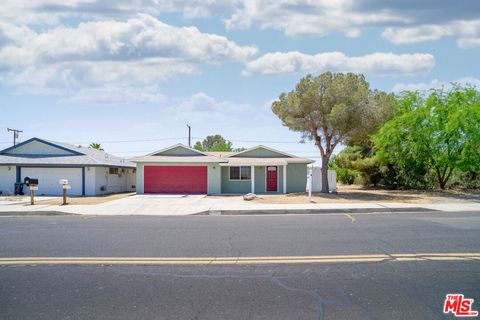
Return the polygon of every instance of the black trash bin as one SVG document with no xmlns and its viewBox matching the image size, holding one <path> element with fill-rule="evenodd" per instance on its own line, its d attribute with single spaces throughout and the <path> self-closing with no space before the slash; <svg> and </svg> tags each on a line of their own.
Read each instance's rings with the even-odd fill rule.
<svg viewBox="0 0 480 320">
<path fill-rule="evenodd" d="M 24 183 L 18 182 L 15 183 L 15 189 L 14 187 L 15 192 L 15 195 L 24 195 L 23 189 L 24 187 Z"/>
</svg>

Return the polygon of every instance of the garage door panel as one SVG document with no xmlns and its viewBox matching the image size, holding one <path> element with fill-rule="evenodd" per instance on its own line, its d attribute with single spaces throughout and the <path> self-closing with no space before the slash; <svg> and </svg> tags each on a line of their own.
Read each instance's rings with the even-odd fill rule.
<svg viewBox="0 0 480 320">
<path fill-rule="evenodd" d="M 189 194 L 207 194 L 207 166 L 144 166 L 144 193 L 166 193 Z"/>
<path fill-rule="evenodd" d="M 52 195 L 62 195 L 63 191 L 62 186 L 59 185 L 59 179 L 67 179 L 72 188 L 68 192 L 69 195 L 82 195 L 82 168 L 37 168 L 21 167 L 22 182 L 25 177 L 36 178 L 39 180 L 39 190 L 35 193 L 39 194 Z"/>
</svg>

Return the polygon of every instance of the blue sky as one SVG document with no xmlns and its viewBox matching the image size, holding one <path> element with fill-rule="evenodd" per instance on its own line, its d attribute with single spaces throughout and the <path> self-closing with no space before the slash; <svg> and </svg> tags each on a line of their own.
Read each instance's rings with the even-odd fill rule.
<svg viewBox="0 0 480 320">
<path fill-rule="evenodd" d="M 34 136 L 60 141 L 86 145 L 93 141 L 100 142 L 108 152 L 127 157 L 148 153 L 175 143 L 186 142 L 188 122 L 192 127 L 193 142 L 210 134 L 221 134 L 237 147 L 249 147 L 261 143 L 303 156 L 318 157 L 318 151 L 311 143 L 299 144 L 301 133 L 288 131 L 270 110 L 271 103 L 281 92 L 291 90 L 300 78 L 309 73 L 318 74 L 324 71 L 364 73 L 373 89 L 398 92 L 405 89 L 422 90 L 447 84 L 452 81 L 480 86 L 480 1 L 389 1 L 259 0 L 157 1 L 95 0 L 37 1 L 7 0 L 0 9 L 0 149 L 11 145 L 11 136 L 6 127 L 23 129 L 22 141 Z"/>
</svg>

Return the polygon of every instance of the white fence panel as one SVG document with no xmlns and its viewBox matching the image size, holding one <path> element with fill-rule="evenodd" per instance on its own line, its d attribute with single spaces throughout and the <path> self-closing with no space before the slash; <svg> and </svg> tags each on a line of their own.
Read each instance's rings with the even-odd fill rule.
<svg viewBox="0 0 480 320">
<path fill-rule="evenodd" d="M 313 167 L 312 170 L 312 192 L 320 192 L 322 188 L 322 186 L 321 167 Z M 329 191 L 331 192 L 335 192 L 336 190 L 336 171 L 334 170 L 328 170 L 328 177 Z M 308 191 L 308 179 L 307 182 L 307 188 L 306 188 Z"/>
</svg>

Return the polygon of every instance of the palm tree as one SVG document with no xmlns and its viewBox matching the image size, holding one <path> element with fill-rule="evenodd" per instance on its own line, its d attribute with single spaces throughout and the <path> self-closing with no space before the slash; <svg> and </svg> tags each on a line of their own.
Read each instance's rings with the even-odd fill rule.
<svg viewBox="0 0 480 320">
<path fill-rule="evenodd" d="M 104 149 L 102 148 L 100 143 L 98 143 L 92 142 L 89 146 L 90 148 L 97 149 L 97 150 L 104 151 Z"/>
</svg>

